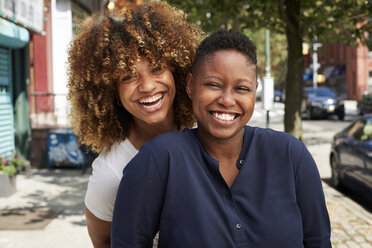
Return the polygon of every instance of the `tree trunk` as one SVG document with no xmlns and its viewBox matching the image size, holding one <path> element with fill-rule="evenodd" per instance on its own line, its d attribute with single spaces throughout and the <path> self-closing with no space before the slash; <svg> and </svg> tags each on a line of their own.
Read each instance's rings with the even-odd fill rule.
<svg viewBox="0 0 372 248">
<path fill-rule="evenodd" d="M 301 9 L 300 0 L 285 0 L 286 28 L 286 33 L 288 48 L 288 61 L 285 92 L 285 114 L 284 121 L 285 131 L 291 134 L 301 140 L 302 138 L 302 130 L 301 107 L 303 92 L 303 83 L 304 61 L 302 53 L 302 38 L 300 30 L 300 13 Z"/>
<path fill-rule="evenodd" d="M 241 29 L 241 24 L 238 18 L 239 17 L 236 17 L 233 19 L 232 28 L 234 31 L 239 31 L 240 33 Z"/>
</svg>

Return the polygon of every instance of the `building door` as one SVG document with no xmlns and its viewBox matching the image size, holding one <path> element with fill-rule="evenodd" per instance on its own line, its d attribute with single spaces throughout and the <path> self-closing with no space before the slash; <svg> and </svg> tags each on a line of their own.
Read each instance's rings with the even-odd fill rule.
<svg viewBox="0 0 372 248">
<path fill-rule="evenodd" d="M 14 120 L 13 115 L 12 92 L 12 85 L 11 50 L 6 48 L 0 47 L 0 157 L 10 158 L 15 147 L 14 142 Z"/>
</svg>

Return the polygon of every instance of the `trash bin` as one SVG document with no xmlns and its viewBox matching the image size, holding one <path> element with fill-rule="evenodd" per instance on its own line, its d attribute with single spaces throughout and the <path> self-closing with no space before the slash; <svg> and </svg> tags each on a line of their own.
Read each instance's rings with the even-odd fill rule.
<svg viewBox="0 0 372 248">
<path fill-rule="evenodd" d="M 73 133 L 72 129 L 56 129 L 48 132 L 47 145 L 47 168 L 56 167 L 85 167 L 86 159 L 85 155 L 79 147 L 78 147 L 76 138 Z"/>
</svg>

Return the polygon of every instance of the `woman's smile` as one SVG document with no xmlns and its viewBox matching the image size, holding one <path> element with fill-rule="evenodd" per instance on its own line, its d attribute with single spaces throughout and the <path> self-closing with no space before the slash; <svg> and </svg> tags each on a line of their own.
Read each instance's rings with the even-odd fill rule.
<svg viewBox="0 0 372 248">
<path fill-rule="evenodd" d="M 211 115 L 218 121 L 222 121 L 224 123 L 230 123 L 234 122 L 234 121 L 238 116 L 238 114 L 226 112 L 214 111 L 210 111 Z"/>
<path fill-rule="evenodd" d="M 161 109 L 163 105 L 164 101 L 163 102 L 164 97 L 164 93 L 162 92 L 158 93 L 157 93 L 151 96 L 149 96 L 143 97 L 138 100 L 137 101 L 138 105 L 145 111 L 150 113 L 151 112 L 155 112 Z"/>
</svg>

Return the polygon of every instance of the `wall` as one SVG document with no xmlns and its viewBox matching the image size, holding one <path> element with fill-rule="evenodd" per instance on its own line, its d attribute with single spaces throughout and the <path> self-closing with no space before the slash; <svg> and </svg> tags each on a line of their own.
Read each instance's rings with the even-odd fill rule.
<svg viewBox="0 0 372 248">
<path fill-rule="evenodd" d="M 368 57 L 368 47 L 360 45 L 356 47 L 350 46 L 343 44 L 324 44 L 322 50 L 319 60 L 323 70 L 329 66 L 346 65 L 346 73 L 345 77 L 347 86 L 348 99 L 357 100 L 361 98 L 364 93 L 369 91 L 368 80 L 369 75 L 369 71 L 372 71 L 372 63 L 368 62 L 372 59 Z"/>
</svg>

